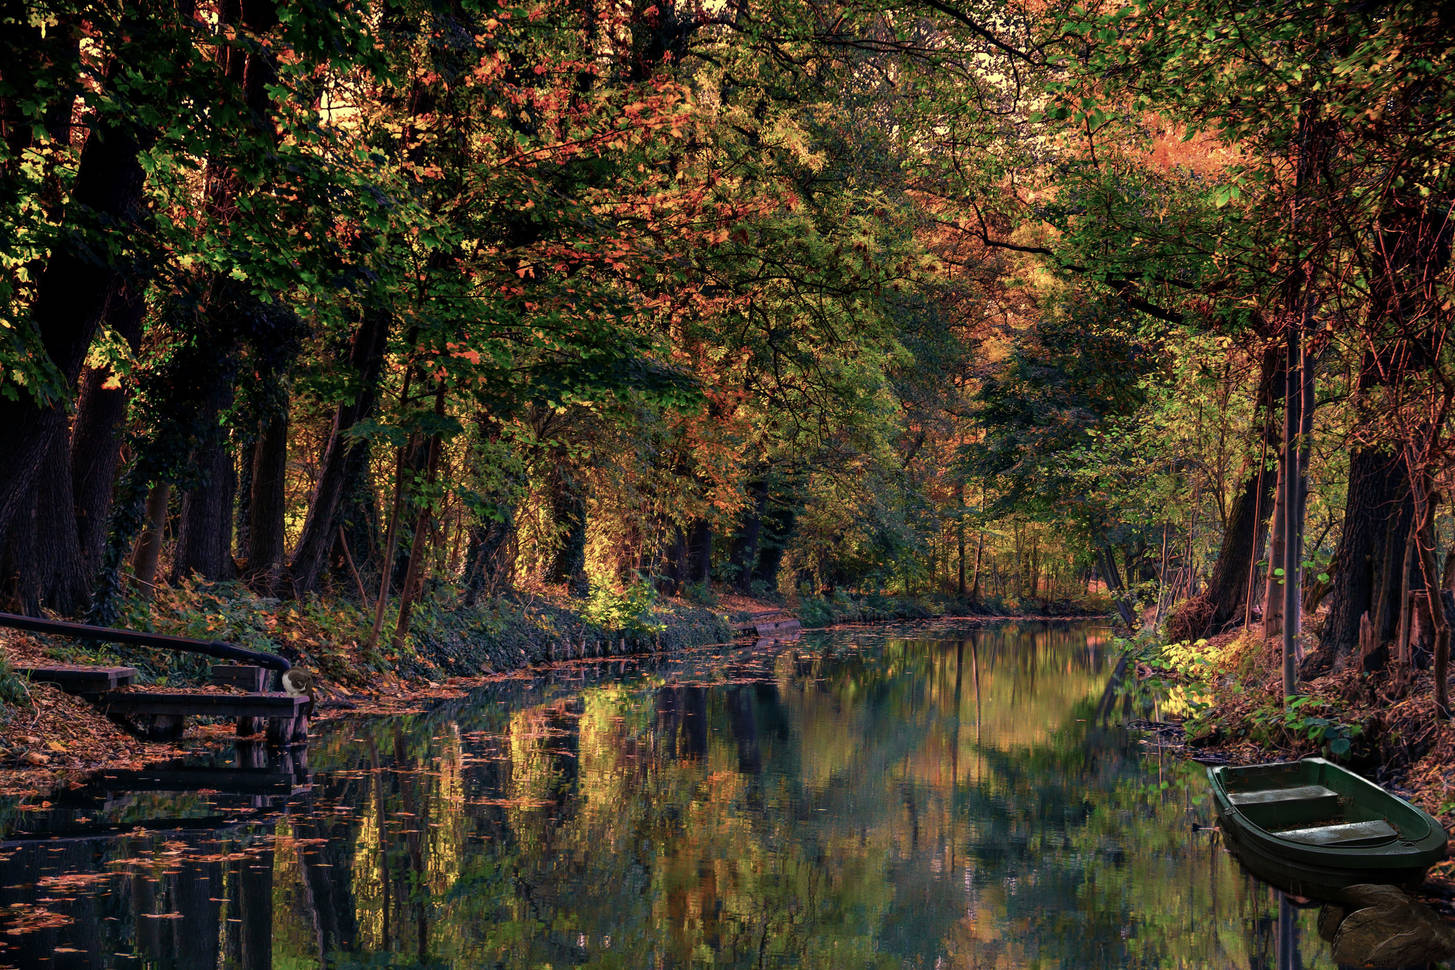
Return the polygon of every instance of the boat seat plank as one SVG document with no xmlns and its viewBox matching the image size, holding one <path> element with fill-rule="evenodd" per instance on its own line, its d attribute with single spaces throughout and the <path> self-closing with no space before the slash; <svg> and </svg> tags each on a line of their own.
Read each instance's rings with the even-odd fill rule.
<svg viewBox="0 0 1455 970">
<path fill-rule="evenodd" d="M 1314 845 L 1363 845 L 1386 841 L 1398 835 L 1397 830 L 1388 822 L 1382 819 L 1311 827 L 1280 831 L 1275 834 L 1284 839 Z"/>
<path fill-rule="evenodd" d="M 1228 794 L 1229 801 L 1234 805 L 1241 808 L 1258 805 L 1285 804 L 1300 802 L 1329 802 L 1331 807 L 1337 803 L 1339 796 L 1335 791 L 1319 784 L 1302 786 L 1233 793 Z"/>
</svg>

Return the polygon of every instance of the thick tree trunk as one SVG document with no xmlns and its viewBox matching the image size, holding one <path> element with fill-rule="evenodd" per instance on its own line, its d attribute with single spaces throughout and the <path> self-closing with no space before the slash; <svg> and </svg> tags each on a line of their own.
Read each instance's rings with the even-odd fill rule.
<svg viewBox="0 0 1455 970">
<path fill-rule="evenodd" d="M 737 533 L 734 537 L 730 557 L 732 582 L 737 592 L 747 595 L 751 590 L 753 570 L 757 561 L 768 497 L 768 483 L 765 475 L 757 475 L 749 480 L 746 487 L 749 502 L 741 517 Z"/>
<path fill-rule="evenodd" d="M 29 321 L 58 377 L 55 394 L 69 395 L 78 377 L 88 349 L 104 315 L 116 274 L 96 265 L 96 251 L 88 233 L 101 231 L 99 226 L 113 226 L 112 232 L 124 232 L 141 221 L 144 174 L 137 158 L 143 146 L 133 131 L 99 119 L 82 152 L 66 217 L 73 231 L 61 235 L 39 280 Z M 26 393 L 13 400 L 0 398 L 0 479 L 0 543 L 15 516 L 24 513 L 32 497 L 32 488 L 57 428 L 64 426 L 66 419 L 62 404 L 40 405 Z"/>
<path fill-rule="evenodd" d="M 284 561 L 284 523 L 286 508 L 287 444 L 289 424 L 286 404 L 283 409 L 265 417 L 252 453 L 248 524 L 247 565 L 249 578 L 261 588 L 271 592 L 276 591 L 278 575 Z"/>
<path fill-rule="evenodd" d="M 92 368 L 84 373 L 70 441 L 70 471 L 75 502 L 76 524 L 84 569 L 89 581 L 100 567 L 113 491 L 118 471 L 128 395 L 121 387 L 105 387 L 111 375 L 107 370 Z M 118 279 L 112 291 L 106 313 L 107 325 L 135 351 L 139 344 L 145 308 L 145 282 L 139 279 Z"/>
<path fill-rule="evenodd" d="M 1409 536 L 1414 522 L 1407 469 L 1400 457 L 1374 448 L 1359 448 L 1351 457 L 1342 533 L 1330 566 L 1331 586 L 1329 606 L 1320 637 L 1320 651 L 1332 664 L 1341 664 L 1358 651 L 1361 616 L 1367 613 L 1377 642 L 1388 643 L 1396 636 L 1399 610 L 1395 591 L 1402 585 L 1401 574 L 1405 554 L 1404 537 Z"/>
<path fill-rule="evenodd" d="M 322 577 L 340 523 L 340 512 L 350 488 L 360 482 L 369 453 L 367 442 L 348 437 L 348 433 L 358 422 L 372 414 L 377 398 L 379 378 L 387 342 L 390 315 L 381 309 L 371 308 L 365 311 L 351 345 L 349 363 L 351 373 L 356 375 L 357 389 L 353 397 L 338 404 L 319 474 L 297 547 L 290 564 L 291 590 L 300 595 L 316 589 Z M 357 547 L 352 547 L 357 562 L 361 554 Z"/>
<path fill-rule="evenodd" d="M 148 596 L 155 581 L 166 523 L 170 494 L 170 483 L 162 482 L 153 486 L 147 496 L 145 508 L 145 522 L 143 530 L 137 541 L 132 560 L 133 574 L 142 588 L 142 595 Z"/>
<path fill-rule="evenodd" d="M 5 591 L 16 599 L 22 611 L 30 615 L 40 615 L 42 605 L 65 615 L 74 615 L 84 608 L 88 599 L 88 587 L 75 528 L 65 436 L 58 429 L 53 435 L 40 469 L 39 481 L 46 488 L 38 488 L 30 509 L 14 522 L 3 551 L 3 566 L 0 571 Z"/>
<path fill-rule="evenodd" d="M 799 502 L 791 479 L 780 478 L 772 485 L 762 522 L 763 532 L 759 547 L 758 558 L 752 573 L 751 584 L 760 585 L 771 595 L 778 590 L 779 573 L 784 554 L 796 528 Z"/>
<path fill-rule="evenodd" d="M 232 551 L 237 476 L 227 432 L 218 426 L 232 404 L 240 344 L 260 313 L 260 302 L 250 289 L 221 270 L 206 279 L 198 334 L 207 343 L 210 391 L 199 403 L 198 424 L 206 430 L 192 457 L 200 482 L 185 494 L 176 556 L 173 566 L 174 579 L 193 571 L 208 580 L 232 579 L 237 573 Z M 217 48 L 217 62 L 227 80 L 238 89 L 251 118 L 252 136 L 275 142 L 277 133 L 269 117 L 271 102 L 269 86 L 276 77 L 269 49 L 227 45 Z M 205 208 L 216 230 L 225 231 L 238 211 L 241 182 L 234 159 L 208 159 L 203 192 Z M 277 25 L 274 0 L 251 0 L 247 3 L 223 4 L 220 10 L 224 28 L 240 24 L 260 37 Z"/>
<path fill-rule="evenodd" d="M 655 585 L 659 592 L 675 595 L 680 593 L 685 583 L 687 549 L 686 532 L 680 525 L 669 525 L 653 570 Z"/>
<path fill-rule="evenodd" d="M 467 604 L 473 604 L 479 596 L 493 594 L 503 587 L 507 569 L 504 553 L 513 528 L 513 511 L 502 506 L 496 506 L 502 518 L 469 526 L 463 581 Z"/>
<path fill-rule="evenodd" d="M 226 433 L 220 427 L 198 449 L 196 464 L 201 483 L 184 494 L 177 542 L 172 571 L 173 581 L 194 573 L 206 580 L 216 581 L 236 578 L 236 565 L 232 557 L 233 509 L 236 486 L 236 472 Z M 229 381 L 217 389 L 217 397 L 227 396 L 228 402 L 218 401 L 215 413 L 220 414 L 230 401 L 232 389 Z"/>
</svg>

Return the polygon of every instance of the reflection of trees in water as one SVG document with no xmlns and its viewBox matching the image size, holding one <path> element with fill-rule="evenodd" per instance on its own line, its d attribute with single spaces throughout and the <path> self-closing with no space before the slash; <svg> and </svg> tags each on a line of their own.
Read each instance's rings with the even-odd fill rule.
<svg viewBox="0 0 1455 970">
<path fill-rule="evenodd" d="M 290 801 L 264 869 L 200 861 L 171 873 L 190 887 L 153 903 L 188 907 L 183 927 L 161 927 L 144 943 L 155 965 L 239 965 L 267 941 L 280 965 L 365 966 L 388 956 L 389 965 L 526 967 L 601 959 L 622 966 L 685 966 L 709 953 L 717 966 L 1019 966 L 1258 965 L 1256 920 L 1273 912 L 1267 898 L 1249 898 L 1222 861 L 1190 832 L 1184 805 L 1145 785 L 1146 770 L 1118 738 L 1085 724 L 1105 660 L 1073 631 L 988 629 L 957 642 L 890 640 L 865 651 L 809 642 L 773 658 L 753 655 L 655 680 L 618 683 L 587 668 L 566 686 L 506 685 L 499 701 L 451 705 L 431 715 L 338 724 L 315 737 L 315 787 Z M 112 926 L 117 945 L 138 936 L 134 902 L 80 895 L 88 926 L 112 912 L 131 914 Z M 60 866 L 84 872 L 87 860 L 65 856 Z M 1219 926 L 1212 944 L 1198 935 L 1199 925 Z M 69 937 L 52 930 L 47 948 Z"/>
</svg>

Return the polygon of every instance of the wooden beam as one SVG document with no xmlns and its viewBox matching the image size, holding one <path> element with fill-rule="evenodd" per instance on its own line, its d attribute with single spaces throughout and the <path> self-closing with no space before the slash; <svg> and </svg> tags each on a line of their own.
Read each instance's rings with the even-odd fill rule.
<svg viewBox="0 0 1455 970">
<path fill-rule="evenodd" d="M 33 682 L 51 684 L 68 693 L 81 695 L 102 693 L 129 685 L 136 677 L 136 669 L 129 667 L 108 667 L 77 665 L 17 665 L 12 668 L 15 672 L 28 678 Z"/>
<path fill-rule="evenodd" d="M 157 691 L 113 691 L 103 694 L 98 700 L 99 705 L 109 713 L 124 714 L 177 715 L 201 715 L 223 717 L 295 718 L 303 713 L 310 698 L 279 692 L 239 694 L 212 694 Z"/>
</svg>

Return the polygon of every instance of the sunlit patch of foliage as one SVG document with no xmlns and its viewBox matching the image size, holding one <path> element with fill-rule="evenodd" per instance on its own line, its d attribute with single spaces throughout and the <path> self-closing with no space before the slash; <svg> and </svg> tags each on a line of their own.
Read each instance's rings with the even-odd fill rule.
<svg viewBox="0 0 1455 970">
<path fill-rule="evenodd" d="M 639 579 L 619 591 L 606 584 L 592 586 L 590 597 L 583 611 L 584 618 L 609 630 L 654 634 L 662 633 L 666 625 L 655 615 L 659 599 L 655 589 L 649 582 Z"/>
</svg>

